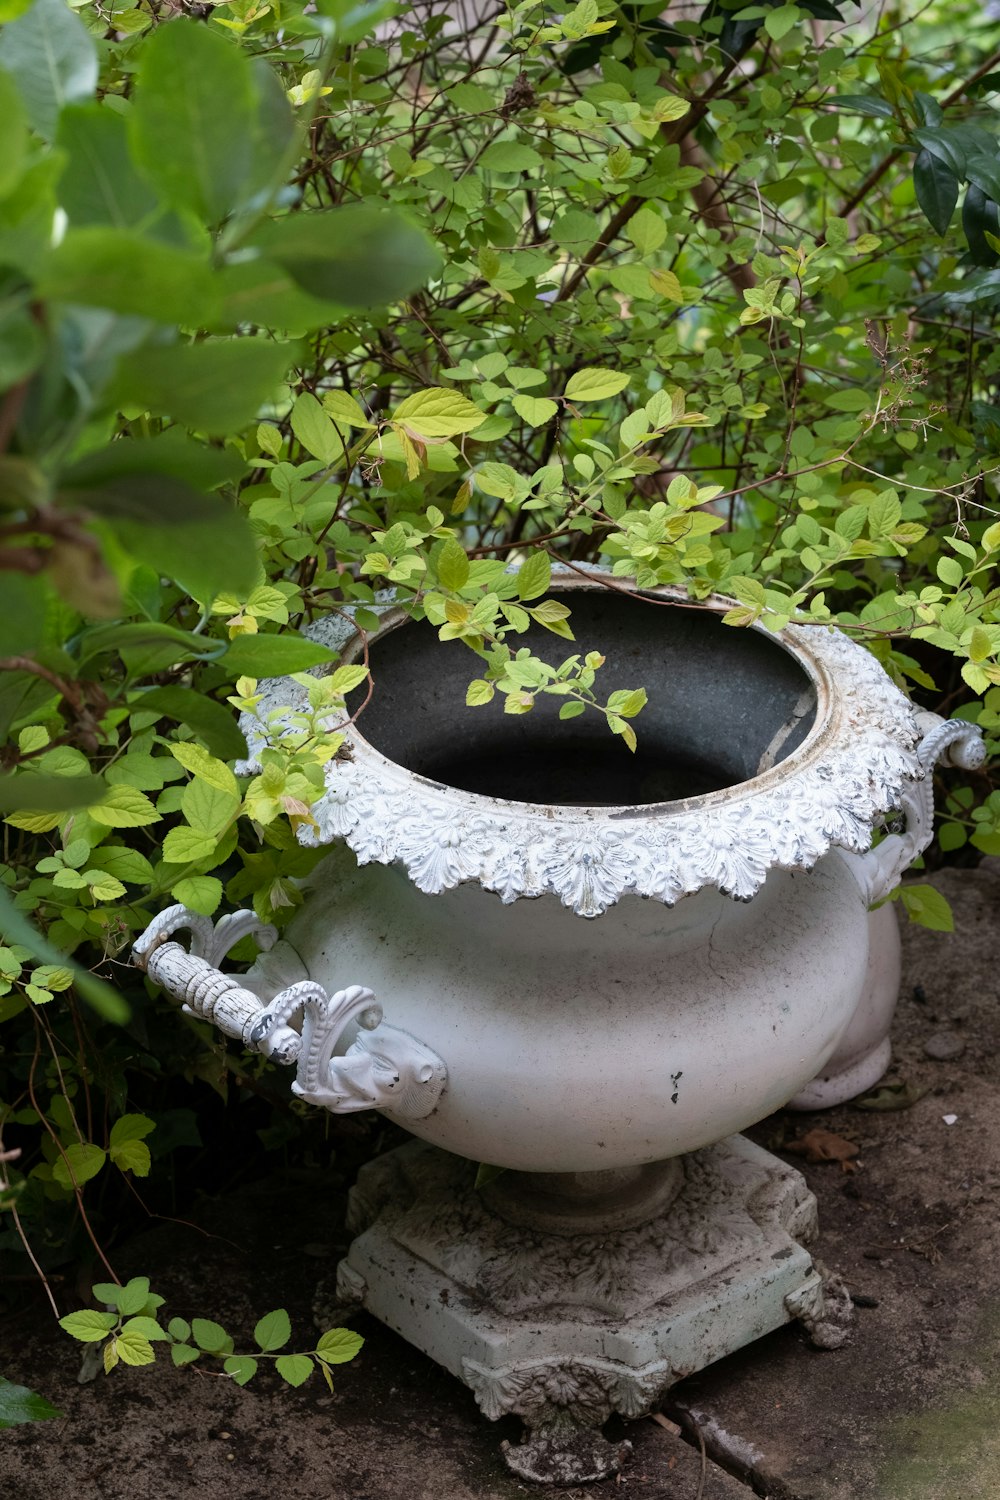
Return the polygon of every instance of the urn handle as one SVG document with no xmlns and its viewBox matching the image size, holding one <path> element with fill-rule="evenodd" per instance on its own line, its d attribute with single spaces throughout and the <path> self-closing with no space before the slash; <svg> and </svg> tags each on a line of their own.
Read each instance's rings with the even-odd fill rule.
<svg viewBox="0 0 1000 1500">
<path fill-rule="evenodd" d="M 895 889 L 906 870 L 927 847 L 932 839 L 934 810 L 933 769 L 936 762 L 971 770 L 982 764 L 985 756 L 982 733 L 978 726 L 961 720 L 945 720 L 933 713 L 921 711 L 915 716 L 923 735 L 916 752 L 922 774 L 904 792 L 901 804 L 906 824 L 902 832 L 888 836 L 875 848 L 863 855 L 853 857 L 851 862 L 867 904 L 872 905 L 884 899 Z"/>
<path fill-rule="evenodd" d="M 423 1119 L 435 1109 L 447 1079 L 445 1064 L 432 1050 L 406 1032 L 383 1021 L 382 1009 L 371 990 L 357 984 L 331 994 L 310 979 L 285 987 L 266 1004 L 237 977 L 223 973 L 218 965 L 236 942 L 251 933 L 265 952 L 273 946 L 278 933 L 247 910 L 234 913 L 216 923 L 177 904 L 160 913 L 133 945 L 133 962 L 187 1011 L 209 1021 L 250 1050 L 297 1069 L 292 1091 L 306 1101 L 338 1113 L 380 1108 L 404 1119 Z M 334 1055 L 340 1039 L 353 1022 L 358 1034 L 342 1056 Z M 191 933 L 190 950 L 173 940 L 174 933 L 186 929 Z"/>
</svg>

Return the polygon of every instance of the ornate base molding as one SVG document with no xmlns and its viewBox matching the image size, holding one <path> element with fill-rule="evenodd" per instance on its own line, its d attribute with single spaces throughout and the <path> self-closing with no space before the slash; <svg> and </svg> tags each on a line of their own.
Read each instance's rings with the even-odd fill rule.
<svg viewBox="0 0 1000 1500">
<path fill-rule="evenodd" d="M 612 1413 L 634 1418 L 654 1409 L 671 1384 L 799 1316 L 824 1348 L 845 1340 L 850 1298 L 815 1265 L 806 1247 L 817 1234 L 816 1203 L 800 1174 L 739 1135 L 683 1158 L 684 1183 L 673 1203 L 646 1224 L 615 1232 L 560 1234 L 515 1225 L 491 1211 L 475 1188 L 473 1164 L 416 1141 L 364 1166 L 350 1200 L 349 1225 L 358 1235 L 338 1270 L 338 1296 L 363 1306 L 470 1386 L 488 1419 L 516 1413 L 529 1428 L 529 1441 L 504 1453 L 514 1472 L 542 1483 L 579 1484 L 616 1473 L 622 1451 L 602 1438 L 599 1430 Z"/>
</svg>

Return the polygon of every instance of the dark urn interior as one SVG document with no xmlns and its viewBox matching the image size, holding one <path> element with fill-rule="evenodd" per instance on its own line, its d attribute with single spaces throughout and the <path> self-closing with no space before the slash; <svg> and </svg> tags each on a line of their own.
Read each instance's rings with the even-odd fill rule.
<svg viewBox="0 0 1000 1500">
<path fill-rule="evenodd" d="M 612 806 L 649 805 L 699 796 L 749 780 L 785 759 L 804 741 L 816 719 L 816 687 L 802 667 L 777 641 L 757 631 L 725 626 L 712 610 L 634 599 L 614 592 L 565 590 L 575 642 L 564 641 L 538 626 L 509 642 L 515 650 L 527 644 L 537 656 L 558 666 L 569 654 L 599 650 L 607 657 L 594 688 L 601 701 L 616 689 L 645 687 L 650 701 L 633 722 L 639 742 L 636 754 L 608 730 L 603 715 L 591 710 L 568 722 L 557 718 L 563 699 L 540 694 L 528 715 L 506 715 L 500 694 L 485 707 L 465 708 L 466 684 L 478 674 L 476 658 L 458 644 L 442 644 L 429 623 L 409 621 L 370 643 L 373 695 L 357 724 L 359 732 L 383 755 L 428 780 L 478 794 L 536 804 Z M 364 689 L 348 700 L 352 710 L 362 702 Z"/>
</svg>

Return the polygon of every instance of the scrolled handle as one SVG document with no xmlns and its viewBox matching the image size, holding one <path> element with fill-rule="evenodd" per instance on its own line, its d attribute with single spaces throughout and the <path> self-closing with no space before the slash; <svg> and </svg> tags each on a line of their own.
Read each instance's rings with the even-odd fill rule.
<svg viewBox="0 0 1000 1500">
<path fill-rule="evenodd" d="M 889 896 L 910 866 L 928 846 L 932 838 L 934 813 L 933 768 L 936 763 L 972 770 L 981 765 L 985 757 L 982 733 L 978 726 L 962 720 L 945 720 L 933 713 L 921 711 L 916 717 L 923 736 L 915 753 L 922 773 L 904 792 L 901 805 L 906 824 L 900 833 L 890 834 L 874 849 L 863 855 L 854 857 L 851 862 L 867 904 L 871 906 Z"/>
<path fill-rule="evenodd" d="M 267 1003 L 216 966 L 238 939 L 252 933 L 265 951 L 275 943 L 277 931 L 243 910 L 214 923 L 182 906 L 174 906 L 159 915 L 133 945 L 133 962 L 189 1012 L 209 1021 L 249 1050 L 260 1052 L 277 1062 L 297 1065 L 293 1092 L 306 1101 L 339 1113 L 380 1107 L 405 1118 L 421 1119 L 435 1108 L 448 1075 L 441 1059 L 422 1043 L 398 1028 L 383 1024 L 382 1009 L 371 990 L 357 984 L 331 994 L 311 979 L 293 983 Z M 334 1056 L 344 1032 L 354 1024 L 358 1034 L 342 1056 Z M 192 934 L 190 951 L 172 939 L 175 932 L 186 929 Z"/>
</svg>

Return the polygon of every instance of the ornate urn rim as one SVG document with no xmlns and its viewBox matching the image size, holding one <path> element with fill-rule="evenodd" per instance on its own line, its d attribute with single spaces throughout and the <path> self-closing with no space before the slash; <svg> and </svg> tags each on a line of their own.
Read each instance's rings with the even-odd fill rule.
<svg viewBox="0 0 1000 1500">
<path fill-rule="evenodd" d="M 629 892 L 669 904 L 709 885 L 740 901 L 752 899 L 772 869 L 810 869 L 832 846 L 864 854 L 876 820 L 900 805 L 904 788 L 924 773 L 914 749 L 919 738 L 914 708 L 865 649 L 831 627 L 791 625 L 777 635 L 753 625 L 792 656 L 814 685 L 817 696 L 816 722 L 800 746 L 780 763 L 747 781 L 688 799 L 637 806 L 559 806 L 510 801 L 454 788 L 418 775 L 386 757 L 353 725 L 344 726 L 352 757 L 329 762 L 326 792 L 312 808 L 318 827 L 301 826 L 297 837 L 308 846 L 344 839 L 361 862 L 401 863 L 417 888 L 432 895 L 475 881 L 507 902 L 554 893 L 579 916 L 597 917 Z M 346 611 L 314 622 L 303 634 L 349 657 L 357 634 Z M 259 714 L 306 707 L 306 689 L 286 678 L 262 682 Z M 245 713 L 240 720 L 250 751 L 242 770 L 253 771 L 263 740 L 259 719 Z M 608 586 L 598 573 L 559 579 L 559 589 L 596 589 Z M 379 606 L 383 634 L 409 618 L 385 596 Z M 663 588 L 642 592 L 690 606 L 684 590 Z M 732 601 L 714 595 L 697 606 L 717 613 L 732 607 Z"/>
</svg>

